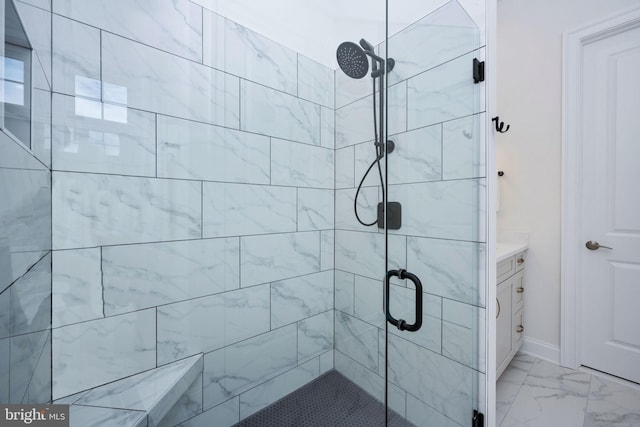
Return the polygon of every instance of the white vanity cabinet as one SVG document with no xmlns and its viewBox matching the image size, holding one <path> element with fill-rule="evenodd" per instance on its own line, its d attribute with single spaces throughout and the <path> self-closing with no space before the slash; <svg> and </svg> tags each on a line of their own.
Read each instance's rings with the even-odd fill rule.
<svg viewBox="0 0 640 427">
<path fill-rule="evenodd" d="M 497 377 L 499 377 L 522 345 L 524 326 L 523 320 L 525 292 L 524 275 L 524 268 L 526 261 L 526 248 L 521 250 L 514 254 L 498 255 L 496 275 L 497 279 L 497 288 L 496 347 Z"/>
</svg>

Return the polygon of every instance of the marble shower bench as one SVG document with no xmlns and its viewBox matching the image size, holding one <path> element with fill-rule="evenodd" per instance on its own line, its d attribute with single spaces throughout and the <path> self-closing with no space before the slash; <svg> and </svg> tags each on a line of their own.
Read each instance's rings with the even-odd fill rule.
<svg viewBox="0 0 640 427">
<path fill-rule="evenodd" d="M 199 354 L 182 360 L 166 365 L 71 396 L 55 401 L 54 404 L 70 404 L 70 427 L 171 427 L 202 411 L 202 389 L 203 355 Z"/>
</svg>

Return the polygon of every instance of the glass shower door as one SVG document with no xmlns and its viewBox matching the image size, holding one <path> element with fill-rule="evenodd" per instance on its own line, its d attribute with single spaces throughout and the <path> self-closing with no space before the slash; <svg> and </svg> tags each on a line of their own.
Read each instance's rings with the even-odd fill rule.
<svg viewBox="0 0 640 427">
<path fill-rule="evenodd" d="M 421 426 L 471 426 L 475 409 L 484 412 L 484 341 L 486 238 L 484 120 L 483 82 L 474 83 L 474 59 L 483 60 L 478 26 L 459 2 L 453 0 L 415 22 L 415 11 L 402 10 L 403 5 L 388 2 L 388 39 L 381 46 L 381 55 L 394 60 L 394 69 L 388 73 L 386 88 L 386 141 L 393 141 L 394 151 L 385 157 L 386 222 L 385 293 L 387 325 L 384 344 L 387 414 L 388 425 L 400 425 L 406 422 Z"/>
</svg>

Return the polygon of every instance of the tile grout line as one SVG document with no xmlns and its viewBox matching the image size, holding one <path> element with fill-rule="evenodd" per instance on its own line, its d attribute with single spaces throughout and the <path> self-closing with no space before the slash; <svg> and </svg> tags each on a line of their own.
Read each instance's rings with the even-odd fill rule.
<svg viewBox="0 0 640 427">
<path fill-rule="evenodd" d="M 91 171 L 86 171 L 59 169 L 55 169 L 50 171 L 63 175 L 81 175 L 98 176 L 153 180 L 152 182 L 162 182 L 166 181 L 198 183 L 203 182 L 216 183 L 232 185 L 241 185 L 265 187 L 270 186 L 284 188 L 300 188 L 314 190 L 330 190 L 339 191 L 354 190 L 356 187 L 343 187 L 335 189 L 326 186 L 322 187 L 304 186 L 293 184 L 280 184 L 232 181 L 212 180 L 193 178 L 170 177 L 147 175 L 136 175 L 117 173 L 110 173 Z M 441 180 L 433 180 L 415 181 L 392 184 L 388 186 L 393 187 L 423 185 L 435 185 L 445 183 L 472 183 L 479 184 L 486 180 L 486 176 L 473 176 L 475 177 L 456 178 Z M 2 168 L 10 170 L 33 171 L 48 172 L 44 170 L 18 168 Z M 379 188 L 379 185 L 363 185 L 362 189 L 371 188 Z"/>
<path fill-rule="evenodd" d="M 126 106 L 127 110 L 131 110 L 151 114 L 156 114 L 160 116 L 167 117 L 172 119 L 197 123 L 209 126 L 248 134 L 274 138 L 284 141 L 327 150 L 333 150 L 329 147 L 325 147 L 321 145 L 288 138 L 244 129 L 240 125 L 236 127 L 229 126 L 219 122 L 206 121 L 197 119 L 192 116 L 188 117 L 171 114 L 164 112 L 154 111 L 140 107 Z M 53 95 L 70 98 L 85 98 L 91 100 L 95 99 L 80 95 L 72 94 L 55 90 L 50 91 L 42 89 L 35 89 L 42 91 L 49 92 Z M 110 101 L 104 101 L 103 104 L 121 106 L 123 105 Z M 38 160 L 43 166 L 49 168 L 40 160 L 34 156 L 35 160 Z M 355 144 L 367 143 L 372 141 L 363 141 Z M 239 123 L 241 119 L 241 110 L 239 113 Z M 240 103 L 240 94 L 239 96 L 239 105 Z M 28 153 L 33 155 L 30 151 Z"/>
<path fill-rule="evenodd" d="M 200 239 L 204 239 L 204 181 L 201 181 L 201 219 L 200 224 L 201 234 Z"/>
<path fill-rule="evenodd" d="M 269 288 L 269 331 L 273 331 L 272 318 L 272 306 L 273 286 L 273 282 L 269 282 L 268 284 Z"/>
<path fill-rule="evenodd" d="M 319 106 L 324 105 L 306 98 L 302 98 L 283 89 L 276 88 L 260 82 L 251 80 L 243 76 L 234 74 L 228 71 L 208 65 L 204 64 L 204 60 L 196 59 L 163 49 L 149 44 L 103 28 L 61 14 L 56 12 L 47 11 L 53 15 L 105 33 L 109 35 L 146 48 L 171 56 L 180 60 L 218 72 L 239 79 L 243 79 L 247 81 L 264 87 L 276 92 L 299 99 L 307 103 Z M 319 65 L 328 69 L 330 68 L 321 64 Z M 241 25 L 236 23 L 238 25 L 244 28 L 248 28 Z M 204 48 L 203 53 L 204 56 Z"/>
<path fill-rule="evenodd" d="M 534 358 L 534 360 L 531 364 L 531 367 L 528 369 L 526 374 L 521 383 L 519 384 L 517 392 L 514 394 L 513 398 L 510 402 L 504 415 L 503 419 L 500 423 L 501 426 L 504 421 L 505 421 L 507 417 L 510 413 L 512 407 L 520 393 L 520 392 L 526 381 L 533 366 L 537 360 L 540 360 L 538 358 Z M 498 380 L 496 383 L 500 380 L 498 378 Z"/>
<path fill-rule="evenodd" d="M 104 103 L 103 98 L 104 98 L 103 93 L 104 89 L 103 78 L 103 54 L 104 56 L 103 47 L 103 31 L 102 29 L 98 29 L 99 33 L 99 43 L 100 57 L 100 61 L 99 68 L 100 66 L 99 75 L 100 82 L 99 80 L 100 88 L 100 101 Z M 103 109 L 103 106 L 101 106 L 101 109 Z M 52 89 L 52 94 L 53 92 L 53 87 Z M 75 94 L 75 92 L 73 96 L 77 95 Z"/>
<path fill-rule="evenodd" d="M 204 355 L 203 353 L 202 359 L 202 363 L 201 382 L 201 399 L 202 407 L 201 405 L 202 410 L 197 414 L 193 417 L 189 418 L 190 419 L 204 413 L 205 411 L 204 386 Z M 186 420 L 182 422 L 184 423 L 188 420 Z"/>
<path fill-rule="evenodd" d="M 300 206 L 299 195 L 299 188 L 297 187 L 295 188 L 296 192 L 296 232 L 299 232 L 299 210 Z"/>
<path fill-rule="evenodd" d="M 273 185 L 272 165 L 273 161 L 272 152 L 273 138 L 269 137 L 269 185 Z M 295 187 L 296 189 L 299 187 Z"/>
<path fill-rule="evenodd" d="M 296 53 L 296 95 L 294 95 L 300 99 L 300 71 L 299 69 L 300 67 L 300 58 L 299 60 L 300 55 L 297 51 Z"/>
<path fill-rule="evenodd" d="M 154 116 L 155 122 L 154 120 L 155 136 L 155 156 L 154 154 L 155 162 L 155 178 L 158 178 L 158 156 L 159 158 L 158 151 L 158 122 L 159 122 L 157 113 L 155 113 Z"/>
<path fill-rule="evenodd" d="M 204 180 L 196 178 L 186 178 L 164 177 L 165 176 L 155 177 L 152 175 L 134 175 L 118 173 L 111 173 L 88 171 L 66 170 L 59 169 L 51 171 L 57 174 L 68 175 L 83 175 L 127 178 L 153 180 L 153 182 L 173 181 L 178 182 L 185 182 L 198 183 L 202 182 L 235 185 L 258 186 L 262 187 L 295 188 L 302 188 L 314 190 L 332 190 L 328 187 L 317 187 L 281 184 L 260 183 L 252 182 L 231 181 L 211 180 Z M 33 169 L 16 168 L 2 168 L 4 169 L 47 172 Z M 457 179 L 457 181 L 468 180 L 469 179 Z M 483 177 L 472 179 L 485 179 Z M 410 184 L 420 184 L 420 182 Z M 394 184 L 397 185 L 406 185 L 404 184 Z"/>
<path fill-rule="evenodd" d="M 409 88 L 408 79 L 404 81 L 406 82 L 405 86 L 405 132 L 409 132 Z"/>
<path fill-rule="evenodd" d="M 445 322 L 444 317 L 444 301 L 442 297 L 440 299 L 440 350 L 440 354 L 445 357 L 448 357 L 445 355 L 444 342 L 444 334 L 445 336 L 444 326 Z"/>
<path fill-rule="evenodd" d="M 589 406 L 589 402 L 591 397 L 591 391 L 593 384 L 593 380 L 594 376 L 591 374 L 589 374 L 589 385 L 586 396 L 585 408 L 583 412 L 583 417 L 582 422 L 583 426 L 586 423 L 587 419 Z"/>
<path fill-rule="evenodd" d="M 275 236 L 297 235 L 310 234 L 325 231 L 332 231 L 329 229 L 319 229 L 317 230 L 291 231 L 269 232 L 271 233 L 257 234 L 233 235 L 214 237 L 206 237 L 204 238 L 196 237 L 184 239 L 180 239 L 153 241 L 149 241 L 128 243 L 102 244 L 92 246 L 63 248 L 52 250 L 56 252 L 73 251 L 85 249 L 89 249 L 102 247 L 113 248 L 122 248 L 143 245 L 168 245 L 176 243 L 198 242 L 202 240 L 218 240 L 238 238 L 250 238 L 257 239 Z M 342 231 L 352 231 L 350 230 L 339 230 Z M 47 255 L 45 254 L 40 259 Z"/>
<path fill-rule="evenodd" d="M 353 186 L 355 189 L 356 185 L 356 179 L 357 181 L 356 174 L 356 156 L 355 151 L 356 153 L 355 145 L 352 146 L 353 156 Z M 364 184 L 363 182 L 363 186 L 364 188 Z"/>
<path fill-rule="evenodd" d="M 335 103 L 336 97 L 336 71 L 332 72 L 332 90 L 333 108 L 330 109 L 330 115 L 333 125 L 333 132 L 330 132 L 330 138 L 332 138 L 332 145 L 334 156 L 334 171 L 333 194 L 333 226 L 331 231 L 332 239 L 332 243 L 331 248 L 332 252 L 331 257 L 333 265 L 332 271 L 333 289 L 333 306 L 331 316 L 333 336 L 331 345 L 332 357 L 332 368 L 335 369 L 336 330 L 336 306 L 337 302 L 336 295 L 336 240 L 335 231 L 337 220 L 337 188 L 338 166 L 337 162 L 338 158 L 338 151 L 336 145 L 337 138 L 336 113 Z"/>
<path fill-rule="evenodd" d="M 104 267 L 103 269 L 104 261 L 104 257 L 103 253 L 104 247 L 100 246 L 99 249 L 100 249 L 99 254 L 100 260 L 99 258 L 100 271 L 101 289 L 102 293 L 101 298 L 102 296 L 102 318 L 106 318 L 106 305 L 105 296 L 104 273 Z"/>
<path fill-rule="evenodd" d="M 319 250 L 318 255 L 319 253 L 318 260 L 318 271 L 321 272 L 322 270 L 322 237 L 323 231 L 318 231 L 318 246 Z"/>
<path fill-rule="evenodd" d="M 440 181 L 444 181 L 444 123 L 439 123 L 440 129 L 440 155 L 441 153 L 440 160 Z"/>
</svg>

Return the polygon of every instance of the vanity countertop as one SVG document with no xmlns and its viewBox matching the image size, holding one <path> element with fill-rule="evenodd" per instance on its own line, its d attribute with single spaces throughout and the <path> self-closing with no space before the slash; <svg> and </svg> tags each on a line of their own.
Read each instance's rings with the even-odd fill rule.
<svg viewBox="0 0 640 427">
<path fill-rule="evenodd" d="M 506 243 L 498 242 L 496 245 L 496 262 L 499 262 L 517 253 L 525 250 L 528 248 L 528 244 L 526 242 L 516 243 Z"/>
</svg>

